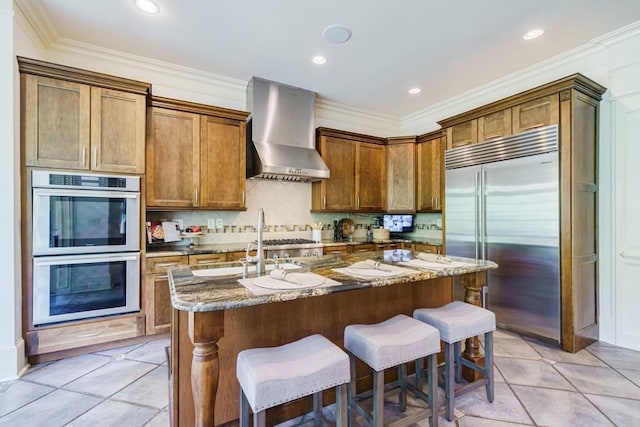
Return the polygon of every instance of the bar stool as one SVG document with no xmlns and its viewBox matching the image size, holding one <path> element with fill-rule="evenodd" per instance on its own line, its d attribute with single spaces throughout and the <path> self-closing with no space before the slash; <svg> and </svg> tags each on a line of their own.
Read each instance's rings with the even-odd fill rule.
<svg viewBox="0 0 640 427">
<path fill-rule="evenodd" d="M 370 425 L 378 427 L 383 425 L 383 408 L 385 395 L 396 394 L 399 386 L 399 405 L 402 412 L 406 410 L 407 388 L 416 396 L 427 403 L 428 408 L 410 416 L 405 417 L 389 425 L 398 426 L 406 426 L 428 417 L 431 426 L 438 426 L 438 405 L 436 380 L 437 364 L 436 354 L 440 351 L 440 337 L 437 329 L 402 314 L 377 324 L 365 325 L 350 325 L 345 328 L 344 337 L 344 345 L 349 353 L 351 369 L 351 382 L 348 389 L 349 417 L 351 425 L 356 411 L 365 418 Z M 373 390 L 356 395 L 356 358 L 360 359 L 373 369 Z M 421 380 L 417 387 L 407 381 L 406 362 L 416 361 L 416 367 L 427 356 L 427 395 L 421 389 Z M 394 387 L 385 393 L 384 369 L 398 366 L 398 381 L 387 386 Z M 359 402 L 373 395 L 373 409 L 371 413 L 367 412 Z"/>
<path fill-rule="evenodd" d="M 415 310 L 413 314 L 416 319 L 436 327 L 440 332 L 441 339 L 445 342 L 445 370 L 444 386 L 446 398 L 446 417 L 448 421 L 453 421 L 453 410 L 456 396 L 482 386 L 486 386 L 486 394 L 489 402 L 493 402 L 494 398 L 493 343 L 493 332 L 496 328 L 495 314 L 489 310 L 467 303 L 456 301 L 439 308 L 432 309 L 424 308 Z M 484 368 L 466 359 L 461 356 L 461 341 L 482 334 L 484 335 L 485 357 Z M 462 365 L 482 374 L 484 378 L 460 386 L 456 388 L 454 383 L 461 383 L 461 371 Z"/>
<path fill-rule="evenodd" d="M 350 380 L 349 359 L 346 353 L 326 338 L 316 334 L 291 343 L 276 347 L 247 349 L 240 352 L 237 359 L 237 378 L 240 384 L 240 426 L 245 427 L 249 426 L 249 405 L 254 412 L 254 426 L 265 426 L 266 419 L 265 414 L 266 409 L 313 394 L 313 412 L 317 425 L 320 420 L 326 422 L 322 415 L 322 391 L 334 387 L 336 388 L 336 426 L 347 426 L 347 385 Z"/>
</svg>

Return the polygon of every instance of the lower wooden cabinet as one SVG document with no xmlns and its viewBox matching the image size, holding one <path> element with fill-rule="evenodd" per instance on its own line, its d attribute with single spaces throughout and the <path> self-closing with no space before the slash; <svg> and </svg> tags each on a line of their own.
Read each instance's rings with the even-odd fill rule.
<svg viewBox="0 0 640 427">
<path fill-rule="evenodd" d="M 350 247 L 351 253 L 357 253 L 362 252 L 375 251 L 376 247 L 375 243 L 362 243 L 364 244 L 351 245 Z"/>
<path fill-rule="evenodd" d="M 324 253 L 324 255 L 337 254 L 341 254 L 348 253 L 349 251 L 349 245 L 345 244 L 337 244 L 335 245 L 325 245 L 323 249 Z"/>
<path fill-rule="evenodd" d="M 188 264 L 196 266 L 203 265 L 213 264 L 227 261 L 227 253 L 214 253 L 210 254 L 206 254 L 190 255 L 188 258 Z"/>
<path fill-rule="evenodd" d="M 146 264 L 145 287 L 144 294 L 145 298 L 146 330 L 146 334 L 150 335 L 169 332 L 171 319 L 171 304 L 167 271 L 170 267 L 187 264 L 189 256 L 168 256 L 164 257 L 146 258 Z"/>
<path fill-rule="evenodd" d="M 27 356 L 39 355 L 109 342 L 138 337 L 145 335 L 145 325 L 144 316 L 140 314 L 133 314 L 101 319 L 89 320 L 81 323 L 62 325 L 58 327 L 49 327 L 25 333 L 26 340 Z"/>
<path fill-rule="evenodd" d="M 442 246 L 437 245 L 433 245 L 421 243 L 417 243 L 413 244 L 413 251 L 418 252 L 423 252 L 427 253 L 440 254 L 442 251 Z"/>
</svg>

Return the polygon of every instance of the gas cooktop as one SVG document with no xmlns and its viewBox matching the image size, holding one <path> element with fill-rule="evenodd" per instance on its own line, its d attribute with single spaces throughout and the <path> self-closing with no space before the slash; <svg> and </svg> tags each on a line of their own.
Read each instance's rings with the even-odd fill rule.
<svg viewBox="0 0 640 427">
<path fill-rule="evenodd" d="M 312 240 L 300 238 L 293 238 L 289 239 L 269 239 L 263 240 L 263 244 L 267 246 L 272 246 L 293 245 L 308 244 L 312 244 L 317 243 Z"/>
</svg>

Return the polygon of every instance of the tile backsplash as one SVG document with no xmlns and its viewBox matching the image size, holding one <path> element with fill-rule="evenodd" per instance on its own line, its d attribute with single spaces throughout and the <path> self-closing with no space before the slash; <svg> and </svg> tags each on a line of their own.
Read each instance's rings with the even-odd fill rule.
<svg viewBox="0 0 640 427">
<path fill-rule="evenodd" d="M 375 215 L 369 214 L 324 213 L 310 213 L 311 185 L 305 183 L 248 179 L 246 184 L 247 198 L 247 211 L 179 211 L 147 212 L 147 221 L 174 221 L 181 220 L 185 228 L 191 225 L 199 225 L 205 232 L 195 243 L 204 244 L 240 242 L 249 242 L 256 239 L 257 212 L 261 206 L 265 212 L 265 226 L 264 237 L 268 239 L 285 238 L 311 238 L 313 224 L 323 223 L 322 237 L 329 240 L 333 238 L 333 221 L 348 217 L 352 219 L 356 225 L 354 238 L 365 238 L 367 225 L 373 225 Z M 406 238 L 430 240 L 436 243 L 442 240 L 441 214 L 417 214 L 414 233 L 405 233 Z M 217 225 L 209 229 L 208 224 Z M 188 244 L 186 239 L 181 243 Z"/>
</svg>

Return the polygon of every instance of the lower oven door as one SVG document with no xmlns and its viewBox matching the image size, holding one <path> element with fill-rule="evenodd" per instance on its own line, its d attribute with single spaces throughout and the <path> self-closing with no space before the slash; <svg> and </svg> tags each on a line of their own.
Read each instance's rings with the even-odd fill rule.
<svg viewBox="0 0 640 427">
<path fill-rule="evenodd" d="M 140 307 L 140 252 L 125 253 L 34 257 L 33 262 L 33 324 L 37 325 L 139 311 Z"/>
</svg>

